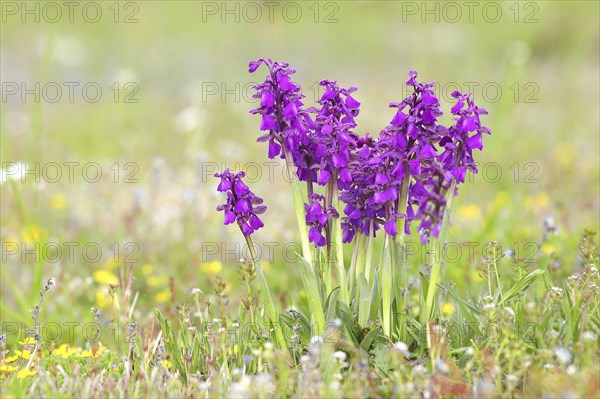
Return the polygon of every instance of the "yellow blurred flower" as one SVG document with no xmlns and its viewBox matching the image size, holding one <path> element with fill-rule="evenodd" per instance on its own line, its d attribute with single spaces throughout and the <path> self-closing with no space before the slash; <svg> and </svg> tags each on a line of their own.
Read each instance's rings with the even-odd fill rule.
<svg viewBox="0 0 600 399">
<path fill-rule="evenodd" d="M 167 283 L 168 279 L 166 276 L 149 276 L 147 280 L 147 284 L 152 287 L 153 287 Z"/>
<path fill-rule="evenodd" d="M 238 355 L 239 351 L 238 346 L 236 343 L 233 347 L 233 351 L 231 347 L 228 347 L 228 354 L 231 355 Z"/>
<path fill-rule="evenodd" d="M 201 264 L 200 268 L 203 273 L 212 274 L 217 274 L 221 271 L 223 266 L 221 262 L 217 260 L 213 260 L 213 261 Z"/>
<path fill-rule="evenodd" d="M 169 369 L 172 367 L 172 363 L 168 360 L 162 360 L 161 363 L 163 366 Z"/>
<path fill-rule="evenodd" d="M 20 370 L 17 375 L 17 378 L 22 379 L 32 376 L 37 374 L 37 370 L 29 370 L 23 369 L 25 370 Z"/>
<path fill-rule="evenodd" d="M 64 358 L 67 358 L 72 355 L 76 355 L 78 351 L 76 348 L 73 348 L 66 344 L 62 344 L 57 348 L 53 350 L 52 355 L 55 355 L 60 356 Z"/>
<path fill-rule="evenodd" d="M 454 305 L 450 303 L 445 303 L 442 308 L 442 313 L 445 315 L 450 315 L 454 313 L 455 309 Z"/>
<path fill-rule="evenodd" d="M 30 359 L 32 355 L 32 352 L 28 350 L 21 351 L 19 350 L 15 350 L 15 353 L 22 358 L 26 359 Z"/>
<path fill-rule="evenodd" d="M 228 283 L 226 283 L 224 290 L 223 288 L 223 292 L 224 294 L 228 294 L 230 293 L 232 289 L 232 285 Z"/>
<path fill-rule="evenodd" d="M 67 201 L 65 196 L 61 193 L 56 193 L 50 197 L 50 204 L 53 209 L 57 210 L 64 209 L 67 205 Z"/>
<path fill-rule="evenodd" d="M 17 367 L 10 366 L 6 365 L 0 365 L 0 373 L 9 373 L 17 370 Z"/>
<path fill-rule="evenodd" d="M 117 276 L 113 273 L 107 270 L 104 270 L 100 269 L 102 270 L 97 270 L 93 272 L 92 277 L 93 275 L 94 280 L 101 284 L 108 284 L 117 285 L 119 281 Z"/>
<path fill-rule="evenodd" d="M 554 152 L 554 156 L 557 161 L 563 166 L 568 166 L 572 164 L 574 160 L 576 155 L 576 151 L 574 146 L 569 142 L 561 142 L 555 147 Z"/>
<path fill-rule="evenodd" d="M 153 269 L 152 265 L 147 263 L 142 266 L 142 273 L 145 275 L 149 275 L 152 273 Z"/>
<path fill-rule="evenodd" d="M 167 302 L 170 298 L 171 297 L 171 293 L 169 288 L 167 288 L 157 293 L 155 297 L 156 301 L 160 303 L 164 303 Z"/>
<path fill-rule="evenodd" d="M 531 211 L 547 208 L 550 202 L 548 194 L 544 192 L 540 192 L 532 196 L 528 196 L 525 200 L 525 208 Z"/>
<path fill-rule="evenodd" d="M 101 344 L 103 343 L 98 343 L 96 350 L 94 352 L 94 348 L 91 348 L 87 350 L 83 350 L 80 354 L 79 356 L 82 358 L 87 358 L 92 357 L 96 358 L 103 354 L 103 353 L 107 351 L 107 349 Z"/>
<path fill-rule="evenodd" d="M 555 252 L 555 250 L 554 246 L 546 242 L 547 243 L 542 244 L 541 248 L 540 248 L 543 253 L 547 255 L 549 255 Z"/>
<path fill-rule="evenodd" d="M 17 342 L 21 345 L 34 345 L 35 343 L 35 339 L 32 337 L 28 337 L 23 341 L 22 341 Z"/>
<path fill-rule="evenodd" d="M 115 261 L 114 257 L 112 257 L 106 261 L 105 266 L 107 269 L 112 270 L 116 269 L 119 265 L 119 260 Z"/>
<path fill-rule="evenodd" d="M 105 309 L 106 308 L 112 305 L 113 301 L 109 294 L 108 294 L 104 288 L 101 288 L 96 291 L 95 298 L 95 304 L 97 308 Z"/>
<path fill-rule="evenodd" d="M 21 231 L 21 240 L 27 244 L 32 244 L 37 242 L 41 242 L 46 235 L 46 230 L 40 226 L 34 224 L 23 227 Z"/>
<path fill-rule="evenodd" d="M 476 220 L 481 218 L 482 213 L 481 209 L 478 205 L 474 204 L 470 204 L 468 205 L 460 206 L 458 209 L 458 213 L 460 217 L 465 219 L 468 220 Z"/>
<path fill-rule="evenodd" d="M 6 363 L 11 363 L 15 361 L 19 358 L 19 355 L 15 355 L 7 357 L 6 357 L 4 361 Z"/>
<path fill-rule="evenodd" d="M 480 282 L 484 280 L 484 277 L 479 270 L 475 270 L 472 277 L 473 277 L 473 281 L 478 282 Z"/>
</svg>

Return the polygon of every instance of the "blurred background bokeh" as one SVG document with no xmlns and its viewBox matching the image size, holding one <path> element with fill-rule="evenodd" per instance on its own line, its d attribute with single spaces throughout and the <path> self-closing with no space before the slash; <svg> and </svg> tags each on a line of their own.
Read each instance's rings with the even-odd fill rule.
<svg viewBox="0 0 600 399">
<path fill-rule="evenodd" d="M 475 154 L 483 172 L 462 187 L 456 202 L 449 240 L 460 242 L 498 240 L 505 248 L 517 243 L 521 251 L 528 251 L 527 242 L 541 242 L 544 218 L 552 217 L 563 237 L 542 249 L 549 263 L 561 246 L 576 247 L 576 238 L 584 228 L 599 229 L 599 45 L 599 3 L 571 1 L 464 3 L 378 1 L 292 2 L 131 1 L 78 4 L 70 17 L 69 9 L 61 5 L 61 18 L 43 2 L 3 2 L 0 48 L 2 84 L 1 137 L 2 168 L 0 234 L 3 242 L 2 277 L 3 319 L 28 318 L 13 309 L 34 297 L 43 280 L 53 276 L 74 294 L 53 304 L 57 313 L 72 319 L 90 313 L 85 305 L 110 307 L 106 286 L 132 253 L 136 292 L 141 293 L 137 310 L 146 316 L 156 304 L 181 302 L 194 286 L 209 292 L 215 274 L 223 274 L 234 292 L 239 283 L 235 275 L 236 258 L 243 257 L 242 237 L 234 226 L 222 226 L 222 216 L 214 210 L 221 200 L 212 173 L 225 167 L 244 168 L 252 178 L 252 188 L 270 206 L 256 240 L 276 249 L 264 259 L 274 289 L 293 302 L 299 286 L 293 263 L 280 250 L 287 243 L 297 241 L 290 189 L 282 174 L 283 166 L 268 164 L 266 145 L 257 143 L 259 120 L 247 112 L 256 106 L 251 85 L 264 79 L 264 70 L 248 75 L 248 61 L 266 57 L 288 62 L 297 69 L 296 79 L 311 106 L 318 97 L 318 81 L 335 78 L 341 86 L 358 86 L 356 97 L 362 103 L 358 132 L 377 134 L 394 116 L 387 103 L 401 100 L 407 93 L 404 83 L 411 69 L 417 70 L 421 81 L 436 81 L 447 122 L 453 90 L 472 91 L 478 104 L 490 111 L 484 122 L 494 133 L 484 140 L 484 152 Z M 97 259 L 76 248 L 74 261 L 62 255 L 57 262 L 5 254 L 8 241 L 27 244 L 68 243 L 99 243 L 103 255 Z M 464 284 L 474 279 L 477 260 L 463 258 L 446 266 L 448 275 Z M 33 171 L 19 180 L 17 162 Z M 57 179 L 53 163 L 58 163 L 62 176 Z M 94 181 L 98 165 L 103 175 Z M 72 175 L 66 162 L 75 162 Z M 57 86 L 62 96 L 55 102 Z"/>
</svg>

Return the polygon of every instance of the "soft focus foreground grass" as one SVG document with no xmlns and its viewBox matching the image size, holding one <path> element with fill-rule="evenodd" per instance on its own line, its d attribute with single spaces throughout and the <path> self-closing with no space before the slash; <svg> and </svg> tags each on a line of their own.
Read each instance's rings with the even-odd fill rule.
<svg viewBox="0 0 600 399">
<path fill-rule="evenodd" d="M 244 253 L 237 229 L 224 229 L 214 207 L 220 202 L 210 168 L 267 162 L 265 146 L 256 142 L 258 119 L 247 114 L 254 105 L 247 85 L 260 77 L 247 74 L 247 61 L 264 56 L 289 62 L 299 70 L 295 80 L 302 84 L 309 104 L 315 100 L 314 84 L 323 78 L 338 79 L 342 86 L 357 86 L 362 108 L 358 131 L 377 133 L 393 117 L 386 104 L 403 99 L 408 70 L 417 69 L 422 80 L 438 82 L 447 89 L 441 100 L 449 101 L 449 83 L 476 83 L 475 98 L 491 115 L 484 121 L 493 131 L 476 159 L 493 165 L 462 188 L 457 200 L 449 240 L 482 244 L 496 239 L 505 248 L 515 245 L 526 255 L 529 243 L 541 241 L 544 217 L 552 217 L 561 230 L 539 251 L 540 266 L 558 262 L 557 283 L 572 272 L 578 236 L 584 228 L 599 229 L 599 31 L 598 2 L 539 2 L 538 23 L 515 22 L 509 3 L 502 3 L 504 15 L 498 23 L 488 23 L 476 12 L 474 22 L 446 23 L 420 22 L 420 15 L 403 18 L 401 2 L 340 2 L 335 24 L 314 23 L 306 2 L 301 4 L 305 16 L 297 23 L 288 23 L 277 13 L 274 23 L 221 22 L 218 15 L 203 21 L 201 2 L 139 1 L 138 24 L 114 24 L 107 4 L 102 5 L 107 17 L 94 25 L 77 18 L 75 23 L 21 23 L 14 17 L 1 25 L 2 82 L 98 82 L 105 92 L 98 103 L 60 101 L 56 103 L 8 100 L 2 103 L 2 163 L 96 162 L 103 166 L 104 179 L 88 184 L 77 174 L 74 182 L 32 182 L 0 185 L 2 242 L 98 242 L 105 253 L 97 263 L 82 259 L 53 263 L 12 258 L 2 262 L 2 321 L 30 321 L 26 311 L 45 280 L 54 275 L 59 282 L 42 315 L 46 322 L 93 320 L 88 307 L 97 306 L 108 316 L 112 312 L 106 286 L 123 266 L 123 251 L 115 263 L 108 247 L 133 243 L 137 249 L 132 291 L 140 294 L 132 317 L 144 326 L 152 322 L 154 306 L 174 312 L 175 303 L 186 300 L 195 286 L 210 294 L 217 272 L 226 280 L 233 305 L 238 302 L 240 285 L 233 264 Z M 265 167 L 253 188 L 270 207 L 256 241 L 276 243 L 274 257 L 265 261 L 271 289 L 288 305 L 298 301 L 299 278 L 294 264 L 281 254 L 282 245 L 297 240 L 289 189 L 279 166 L 271 180 Z M 446 280 L 453 279 L 464 292 L 476 293 L 486 289 L 477 272 L 479 258 L 468 259 L 465 252 L 459 259 L 446 265 Z M 114 103 L 109 86 L 118 81 L 138 83 L 137 103 Z M 137 164 L 136 183 L 115 181 L 107 168 L 116 162 Z M 481 87 L 498 84 L 503 94 L 493 102 L 486 102 Z M 206 257 L 207 242 L 221 245 L 219 254 Z M 415 272 L 426 262 L 416 257 L 410 265 Z M 205 89 L 217 86 L 220 92 L 210 96 Z M 9 347 L 16 345 L 16 337 L 9 337 Z M 225 95 L 223 87 L 236 92 Z M 488 97 L 497 98 L 490 87 Z"/>
</svg>

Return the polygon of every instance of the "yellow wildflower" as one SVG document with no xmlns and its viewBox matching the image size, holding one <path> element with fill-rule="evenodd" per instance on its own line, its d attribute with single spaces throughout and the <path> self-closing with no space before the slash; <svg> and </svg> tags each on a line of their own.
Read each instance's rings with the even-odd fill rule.
<svg viewBox="0 0 600 399">
<path fill-rule="evenodd" d="M 526 209 L 533 211 L 546 208 L 549 205 L 550 201 L 548 194 L 544 192 L 540 192 L 532 196 L 528 196 L 525 201 L 525 205 Z"/>
<path fill-rule="evenodd" d="M 41 242 L 43 237 L 45 237 L 46 233 L 45 229 L 37 225 L 33 225 L 25 226 L 21 231 L 21 240 L 27 244 L 33 244 L 37 242 Z"/>
<path fill-rule="evenodd" d="M 458 209 L 458 213 L 461 218 L 463 218 L 467 220 L 475 220 L 480 219 L 482 214 L 481 209 L 478 205 L 474 204 L 470 204 L 468 205 L 460 206 Z"/>
<path fill-rule="evenodd" d="M 168 280 L 166 276 L 149 276 L 147 280 L 147 284 L 152 287 L 161 285 L 166 284 L 166 283 Z"/>
<path fill-rule="evenodd" d="M 66 197 L 61 193 L 55 193 L 50 199 L 50 203 L 52 208 L 58 210 L 63 209 L 66 207 L 67 203 Z"/>
<path fill-rule="evenodd" d="M 7 357 L 6 357 L 4 361 L 6 363 L 11 363 L 15 361 L 19 358 L 19 355 L 15 355 Z"/>
<path fill-rule="evenodd" d="M 170 289 L 168 288 L 165 289 L 161 291 L 156 294 L 155 298 L 157 302 L 162 303 L 166 302 L 170 299 L 171 295 Z"/>
<path fill-rule="evenodd" d="M 576 155 L 576 151 L 574 146 L 568 142 L 561 142 L 555 147 L 554 154 L 555 159 L 563 166 L 568 166 L 572 164 L 574 160 Z"/>
<path fill-rule="evenodd" d="M 226 283 L 224 290 L 223 288 L 223 292 L 224 294 L 228 294 L 230 293 L 232 289 L 232 285 L 228 283 Z"/>
<path fill-rule="evenodd" d="M 453 304 L 449 303 L 445 303 L 442 308 L 442 313 L 445 315 L 450 315 L 454 313 L 455 309 Z"/>
<path fill-rule="evenodd" d="M 21 351 L 19 350 L 15 350 L 15 353 L 22 358 L 26 359 L 30 359 L 32 355 L 32 352 L 28 350 Z"/>
<path fill-rule="evenodd" d="M 96 292 L 95 299 L 95 303 L 96 307 L 104 309 L 112 305 L 112 303 L 113 303 L 111 298 L 105 290 L 106 289 L 98 289 Z"/>
<path fill-rule="evenodd" d="M 9 373 L 17 370 L 17 367 L 15 367 L 7 365 L 0 365 L 0 373 Z"/>
<path fill-rule="evenodd" d="M 17 342 L 21 345 L 35 345 L 35 339 L 33 337 L 29 336 L 23 341 L 21 341 Z"/>
<path fill-rule="evenodd" d="M 205 263 L 204 263 L 200 266 L 201 270 L 203 273 L 212 274 L 217 274 L 221 271 L 223 266 L 221 262 L 217 260 L 213 260 L 213 261 Z"/>
<path fill-rule="evenodd" d="M 142 266 L 142 273 L 145 275 L 149 275 L 152 273 L 153 269 L 152 265 L 147 263 Z"/>
<path fill-rule="evenodd" d="M 77 353 L 77 349 L 73 348 L 66 344 L 62 344 L 57 348 L 53 350 L 52 355 L 55 355 L 60 356 L 64 358 L 67 358 L 72 355 L 76 355 Z"/>
<path fill-rule="evenodd" d="M 101 284 L 108 284 L 117 285 L 119 281 L 117 276 L 113 273 L 107 270 L 104 270 L 100 269 L 102 270 L 97 270 L 93 272 L 92 277 L 93 275 L 94 280 Z"/>
<path fill-rule="evenodd" d="M 30 370 L 22 369 L 24 370 L 20 370 L 17 375 L 17 378 L 22 379 L 32 376 L 37 374 L 37 370 Z"/>
<path fill-rule="evenodd" d="M 101 344 L 103 343 L 98 343 L 95 351 L 93 346 L 97 344 L 94 344 L 90 349 L 82 351 L 79 356 L 82 358 L 87 358 L 92 357 L 96 358 L 100 356 L 102 354 L 108 350 Z"/>
<path fill-rule="evenodd" d="M 484 277 L 481 272 L 482 271 L 476 270 L 475 271 L 473 274 L 473 281 L 478 282 L 480 282 L 484 280 Z"/>
<path fill-rule="evenodd" d="M 546 242 L 547 243 L 542 244 L 541 249 L 541 250 L 544 254 L 549 255 L 555 252 L 555 250 L 554 246 Z"/>
<path fill-rule="evenodd" d="M 231 347 L 228 348 L 228 354 L 231 355 L 238 355 L 239 351 L 238 346 L 236 343 L 233 347 L 233 351 Z"/>
<path fill-rule="evenodd" d="M 163 366 L 169 369 L 172 367 L 172 363 L 168 360 L 162 360 L 161 363 Z"/>
<path fill-rule="evenodd" d="M 119 266 L 119 261 L 114 259 L 114 257 L 112 257 L 107 260 L 105 265 L 107 269 L 112 270 L 113 270 Z"/>
</svg>

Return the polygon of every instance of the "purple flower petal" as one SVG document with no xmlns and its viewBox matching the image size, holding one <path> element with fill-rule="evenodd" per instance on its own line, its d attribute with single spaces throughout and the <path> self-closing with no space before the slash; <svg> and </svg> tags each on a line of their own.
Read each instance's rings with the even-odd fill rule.
<svg viewBox="0 0 600 399">
<path fill-rule="evenodd" d="M 263 222 L 261 220 L 258 216 L 254 215 L 251 215 L 249 221 L 250 225 L 255 231 L 259 229 L 264 226 Z"/>
<path fill-rule="evenodd" d="M 325 185 L 329 180 L 331 175 L 330 174 L 327 170 L 322 170 L 319 172 L 318 179 L 318 183 L 322 185 Z"/>
<path fill-rule="evenodd" d="M 262 118 L 260 128 L 260 130 L 271 130 L 275 128 L 275 120 L 270 116 L 265 114 Z"/>
<path fill-rule="evenodd" d="M 267 90 L 263 90 L 262 92 L 261 99 L 261 103 L 260 103 L 262 107 L 270 107 L 274 105 L 275 101 L 274 95 L 271 91 Z"/>
<path fill-rule="evenodd" d="M 359 102 L 351 96 L 349 94 L 346 98 L 345 103 L 349 108 L 357 108 L 362 104 Z"/>
<path fill-rule="evenodd" d="M 397 225 L 395 220 L 389 220 L 384 224 L 384 228 L 387 233 L 392 236 L 395 236 L 397 233 Z"/>
<path fill-rule="evenodd" d="M 231 211 L 225 210 L 224 215 L 224 224 L 227 225 L 232 223 L 235 221 L 236 217 L 235 213 Z"/>
<path fill-rule="evenodd" d="M 249 64 L 249 72 L 251 73 L 255 72 L 258 68 L 263 62 L 263 59 L 260 59 L 256 61 L 251 61 Z"/>
<path fill-rule="evenodd" d="M 406 119 L 406 115 L 403 111 L 399 109 L 394 116 L 390 123 L 390 124 L 400 126 L 403 124 Z"/>
<path fill-rule="evenodd" d="M 468 139 L 467 144 L 470 148 L 475 148 L 479 150 L 483 150 L 482 138 L 482 134 L 480 133 L 476 133 Z"/>
</svg>

